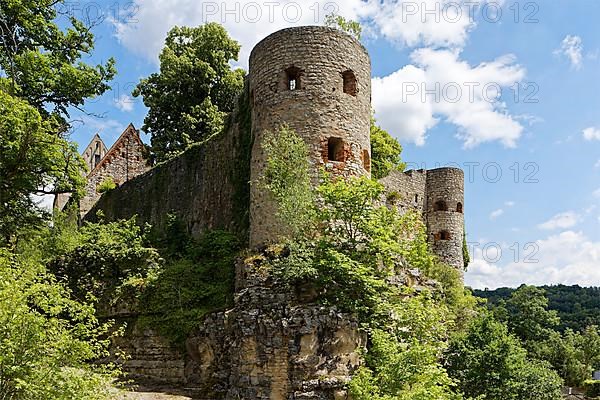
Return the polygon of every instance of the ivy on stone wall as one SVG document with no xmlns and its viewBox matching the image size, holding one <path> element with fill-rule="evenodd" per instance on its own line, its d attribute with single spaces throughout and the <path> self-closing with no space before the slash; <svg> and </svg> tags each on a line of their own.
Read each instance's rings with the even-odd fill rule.
<svg viewBox="0 0 600 400">
<path fill-rule="evenodd" d="M 250 174 L 251 156 L 253 143 L 252 126 L 252 107 L 248 83 L 246 80 L 244 89 L 238 100 L 237 112 L 229 117 L 229 124 L 233 123 L 234 117 L 238 127 L 239 133 L 238 137 L 239 155 L 239 163 L 232 170 L 232 180 L 235 190 L 233 201 L 234 211 L 234 223 L 237 227 L 239 232 L 243 232 L 244 242 L 247 242 L 247 237 L 249 229 L 250 187 Z"/>
</svg>

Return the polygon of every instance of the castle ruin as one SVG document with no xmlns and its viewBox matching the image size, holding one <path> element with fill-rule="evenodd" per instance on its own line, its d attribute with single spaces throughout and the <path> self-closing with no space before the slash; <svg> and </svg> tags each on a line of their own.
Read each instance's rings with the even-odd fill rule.
<svg viewBox="0 0 600 400">
<path fill-rule="evenodd" d="M 131 123 L 122 133 L 109 150 L 97 132 L 81 155 L 88 171 L 82 171 L 86 176 L 85 194 L 79 201 L 79 209 L 81 216 L 85 216 L 100 198 L 102 194 L 99 189 L 101 184 L 109 179 L 118 187 L 124 183 L 146 172 L 151 168 L 146 155 L 145 147 L 140 137 L 139 132 Z M 71 198 L 70 194 L 62 194 L 55 197 L 54 208 L 62 210 Z"/>
<path fill-rule="evenodd" d="M 278 131 L 285 123 L 307 142 L 314 177 L 322 167 L 337 176 L 370 176 L 371 162 L 370 131 L 371 105 L 371 64 L 369 55 L 363 45 L 353 37 L 333 28 L 310 26 L 285 29 L 274 33 L 256 45 L 251 54 L 246 92 L 225 133 L 202 146 L 196 146 L 182 155 L 143 174 L 145 168 L 133 168 L 123 180 L 142 175 L 105 195 L 97 202 L 100 196 L 95 189 L 102 179 L 111 174 L 123 177 L 121 163 L 101 163 L 92 170 L 87 188 L 88 194 L 81 204 L 81 212 L 93 220 L 96 210 L 102 210 L 109 220 L 137 215 L 141 223 L 147 222 L 159 228 L 164 225 L 167 213 L 175 214 L 187 224 L 189 231 L 196 236 L 210 229 L 226 229 L 245 236 L 251 247 L 275 240 L 281 233 L 274 206 L 259 183 L 267 159 L 261 146 L 265 131 Z M 427 171 L 393 172 L 381 181 L 388 192 L 396 194 L 396 200 L 387 204 L 403 211 L 414 209 L 422 212 L 432 250 L 443 261 L 458 268 L 463 268 L 464 206 L 464 177 L 462 169 L 441 168 Z M 131 126 L 107 154 L 106 158 L 120 157 L 135 163 L 141 160 L 139 137 Z M 249 113 L 251 123 L 241 127 L 243 110 Z M 117 144 L 125 140 L 135 146 L 125 152 Z"/>
<path fill-rule="evenodd" d="M 371 114 L 371 67 L 369 55 L 359 41 L 337 29 L 312 26 L 291 28 L 276 32 L 259 43 L 252 52 L 245 89 L 224 133 L 202 144 L 194 145 L 182 154 L 122 183 L 119 187 L 101 195 L 84 218 L 93 221 L 100 209 L 108 221 L 135 216 L 140 224 L 148 223 L 159 229 L 166 227 L 169 214 L 176 215 L 192 235 L 198 237 L 210 230 L 220 229 L 236 233 L 252 247 L 277 240 L 280 230 L 273 203 L 258 183 L 267 160 L 261 146 L 265 131 L 277 132 L 284 123 L 294 130 L 308 145 L 312 174 L 316 177 L 321 168 L 342 177 L 371 176 L 370 122 Z M 273 400 L 296 399 L 315 400 L 348 399 L 347 384 L 362 361 L 360 355 L 367 341 L 353 316 L 342 313 L 334 307 L 321 305 L 299 288 L 295 290 L 279 287 L 265 274 L 260 265 L 248 260 L 238 260 L 233 309 L 207 314 L 197 332 L 187 340 L 185 351 L 174 349 L 151 329 L 132 322 L 130 334 L 119 344 L 132 356 L 125 368 L 135 376 L 196 387 L 205 399 L 256 399 Z M 457 268 L 463 268 L 464 202 L 464 176 L 460 169 L 442 168 L 426 171 L 395 171 L 381 180 L 388 194 L 382 202 L 403 212 L 415 209 L 422 214 L 431 247 L 441 260 Z M 407 269 L 396 281 L 411 287 L 423 287 L 420 276 Z M 131 319 L 140 311 L 130 310 L 125 313 Z M 88 188 L 94 189 L 99 177 Z"/>
</svg>

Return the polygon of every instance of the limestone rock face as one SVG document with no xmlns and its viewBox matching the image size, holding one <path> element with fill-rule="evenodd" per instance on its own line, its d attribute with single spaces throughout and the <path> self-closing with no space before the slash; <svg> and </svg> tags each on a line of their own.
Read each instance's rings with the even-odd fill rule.
<svg viewBox="0 0 600 400">
<path fill-rule="evenodd" d="M 305 298 L 302 290 L 290 291 L 279 285 L 261 270 L 260 257 L 252 262 L 239 262 L 237 266 L 237 285 L 234 309 L 225 312 L 212 314 L 206 318 L 202 327 L 187 343 L 189 359 L 186 368 L 187 384 L 201 387 L 207 398 L 244 399 L 323 399 L 346 398 L 345 388 L 353 373 L 360 365 L 359 351 L 365 344 L 365 336 L 359 331 L 356 319 L 331 307 L 325 307 L 314 303 L 304 304 L 300 301 Z"/>
<path fill-rule="evenodd" d="M 163 385 L 179 385 L 185 382 L 185 358 L 183 353 L 172 347 L 168 340 L 161 337 L 151 329 L 144 327 L 134 319 L 129 319 L 127 332 L 124 336 L 113 340 L 115 345 L 121 352 L 125 353 L 127 358 L 124 362 L 123 369 L 130 374 L 131 378 L 150 381 L 154 384 Z"/>
</svg>

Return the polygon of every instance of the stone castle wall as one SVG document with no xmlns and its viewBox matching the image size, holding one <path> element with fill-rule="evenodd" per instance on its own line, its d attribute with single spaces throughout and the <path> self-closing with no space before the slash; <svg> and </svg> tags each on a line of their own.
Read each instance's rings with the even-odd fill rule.
<svg viewBox="0 0 600 400">
<path fill-rule="evenodd" d="M 314 176 L 321 167 L 341 176 L 370 175 L 370 61 L 365 49 L 353 38 L 337 30 L 321 27 L 300 27 L 277 32 L 260 43 L 252 53 L 247 88 L 228 130 L 221 135 L 199 145 L 104 194 L 85 217 L 92 221 L 101 209 L 108 221 L 138 215 L 138 223 L 149 223 L 159 229 L 164 228 L 169 214 L 177 215 L 191 234 L 197 237 L 207 230 L 222 229 L 246 236 L 250 227 L 251 245 L 276 239 L 279 228 L 269 196 L 257 184 L 265 163 L 261 143 L 265 130 L 276 131 L 285 123 L 297 132 L 308 145 Z M 315 293 L 283 287 L 266 273 L 258 258 L 237 263 L 234 306 L 230 311 L 207 314 L 199 330 L 187 340 L 185 352 L 173 349 L 152 330 L 132 323 L 133 330 L 119 344 L 133 356 L 125 368 L 136 376 L 196 387 L 201 399 L 328 399 L 347 399 L 346 384 L 361 361 L 359 355 L 366 341 L 355 320 L 334 308 L 315 304 Z M 464 179 L 462 171 L 453 168 L 426 171 L 393 172 L 382 181 L 395 207 L 404 212 L 413 209 L 422 212 L 428 228 L 428 239 L 434 251 L 445 261 L 457 267 L 462 267 Z M 439 201 L 446 203 L 447 211 L 434 208 Z M 408 280 L 421 284 L 416 277 L 404 277 Z M 295 78 L 292 91 L 290 78 Z"/>
<path fill-rule="evenodd" d="M 160 231 L 166 226 L 169 214 L 175 215 L 187 225 L 187 231 L 197 238 L 206 231 L 219 229 L 238 234 L 245 239 L 248 231 L 249 168 L 244 166 L 249 164 L 249 151 L 251 140 L 248 129 L 243 129 L 240 115 L 244 113 L 238 113 L 238 117 L 232 121 L 227 131 L 203 144 L 192 147 L 179 156 L 156 166 L 149 171 L 104 194 L 85 217 L 84 220 L 95 221 L 97 211 L 101 210 L 108 221 L 130 218 L 135 215 L 139 224 L 148 223 Z"/>
<path fill-rule="evenodd" d="M 367 51 L 356 39 L 336 29 L 315 26 L 284 29 L 265 38 L 252 51 L 244 96 L 233 116 L 233 122 L 226 133 L 200 146 L 193 147 L 178 157 L 157 167 L 99 198 L 96 188 L 107 176 L 114 176 L 118 184 L 126 173 L 133 176 L 144 171 L 130 167 L 138 160 L 142 148 L 138 146 L 127 152 L 110 150 L 108 156 L 112 161 L 96 166 L 86 189 L 92 194 L 81 202 L 82 214 L 94 206 L 85 219 L 94 220 L 97 210 L 103 210 L 108 221 L 137 215 L 140 223 L 149 223 L 159 229 L 164 227 L 168 214 L 174 214 L 187 224 L 188 231 L 195 236 L 212 229 L 224 229 L 247 236 L 251 247 L 277 240 L 282 232 L 282 225 L 276 215 L 276 207 L 269 194 L 259 183 L 267 160 L 261 145 L 266 131 L 276 132 L 286 123 L 307 143 L 315 185 L 321 168 L 336 175 L 353 176 L 370 175 L 371 64 Z M 414 208 L 422 212 L 428 229 L 428 239 L 434 252 L 444 261 L 456 267 L 462 267 L 464 180 L 462 171 L 450 167 L 427 171 L 393 172 L 381 181 L 387 189 L 389 199 L 402 213 Z M 437 201 L 445 201 L 448 211 L 433 210 Z"/>
<path fill-rule="evenodd" d="M 407 172 L 393 171 L 387 176 L 379 180 L 384 186 L 386 190 L 386 204 L 396 206 L 399 211 L 403 213 L 413 209 L 423 213 L 425 209 L 426 195 L 425 197 L 426 187 L 427 171 L 423 170 L 412 170 Z"/>
<path fill-rule="evenodd" d="M 262 140 L 265 131 L 277 132 L 283 124 L 287 124 L 307 143 L 315 180 L 320 168 L 324 167 L 337 174 L 349 176 L 370 175 L 371 64 L 367 51 L 356 39 L 336 29 L 313 26 L 285 29 L 270 35 L 255 47 L 250 57 L 250 86 L 252 102 L 252 130 L 254 138 L 251 169 L 251 245 L 276 240 L 282 226 L 275 216 L 275 208 L 267 193 L 258 184 L 265 165 L 266 157 L 262 149 Z M 295 80 L 291 88 L 290 80 Z"/>
</svg>

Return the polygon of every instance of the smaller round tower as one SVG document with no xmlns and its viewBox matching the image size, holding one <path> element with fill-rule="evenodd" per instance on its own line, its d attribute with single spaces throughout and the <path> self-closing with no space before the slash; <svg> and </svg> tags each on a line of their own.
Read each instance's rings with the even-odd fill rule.
<svg viewBox="0 0 600 400">
<path fill-rule="evenodd" d="M 432 250 L 443 262 L 460 269 L 464 267 L 463 247 L 464 229 L 464 172 L 457 168 L 440 168 L 427 171 L 426 186 L 426 195 L 425 214 L 427 227 L 428 241 Z"/>
</svg>

